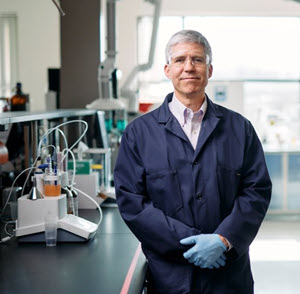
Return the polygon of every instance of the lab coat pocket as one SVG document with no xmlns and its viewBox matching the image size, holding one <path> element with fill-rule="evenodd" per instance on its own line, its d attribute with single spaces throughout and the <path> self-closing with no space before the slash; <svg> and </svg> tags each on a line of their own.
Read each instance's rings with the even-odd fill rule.
<svg viewBox="0 0 300 294">
<path fill-rule="evenodd" d="M 146 175 L 147 188 L 147 192 L 150 199 L 153 202 L 154 206 L 162 210 L 166 215 L 171 216 L 175 214 L 179 210 L 183 207 L 183 205 L 180 188 L 177 172 L 173 169 L 174 170 L 162 170 L 158 172 L 150 173 Z"/>
<path fill-rule="evenodd" d="M 226 166 L 218 165 L 217 168 L 217 173 L 218 187 L 220 198 L 221 209 L 223 213 L 223 217 L 226 217 L 231 211 L 233 207 L 234 203 L 235 200 L 238 195 L 241 173 L 239 170 L 231 168 Z"/>
</svg>

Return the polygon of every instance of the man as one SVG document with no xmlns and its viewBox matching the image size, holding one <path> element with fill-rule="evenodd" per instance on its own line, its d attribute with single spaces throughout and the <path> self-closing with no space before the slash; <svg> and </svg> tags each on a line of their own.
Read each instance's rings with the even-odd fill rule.
<svg viewBox="0 0 300 294">
<path fill-rule="evenodd" d="M 253 283 L 249 258 L 249 246 L 255 237 L 268 208 L 271 192 L 271 183 L 265 163 L 263 150 L 256 134 L 250 122 L 239 114 L 213 103 L 205 93 L 205 88 L 213 72 L 211 48 L 204 36 L 195 31 L 183 30 L 172 36 L 166 48 L 166 64 L 164 70 L 166 75 L 173 83 L 174 93 L 169 94 L 159 108 L 134 120 L 124 132 L 114 175 L 118 207 L 123 218 L 142 245 L 143 251 L 148 260 L 149 278 L 152 293 L 177 294 L 197 293 L 202 294 L 253 294 Z"/>
</svg>

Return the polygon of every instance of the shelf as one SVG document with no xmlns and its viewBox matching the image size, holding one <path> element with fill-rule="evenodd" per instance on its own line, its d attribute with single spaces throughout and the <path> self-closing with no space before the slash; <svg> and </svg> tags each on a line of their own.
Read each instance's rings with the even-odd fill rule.
<svg viewBox="0 0 300 294">
<path fill-rule="evenodd" d="M 0 114 L 0 125 L 4 125 L 12 123 L 24 122 L 28 122 L 47 119 L 54 119 L 70 117 L 77 116 L 84 116 L 91 115 L 95 114 L 97 110 L 93 109 L 60 109 L 58 110 L 45 112 L 41 111 L 30 112 L 30 111 L 7 112 L 3 113 Z"/>
</svg>

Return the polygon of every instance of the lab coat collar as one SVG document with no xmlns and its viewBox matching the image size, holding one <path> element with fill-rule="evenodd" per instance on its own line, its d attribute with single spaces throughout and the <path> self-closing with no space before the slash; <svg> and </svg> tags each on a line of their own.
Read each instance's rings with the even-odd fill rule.
<svg viewBox="0 0 300 294">
<path fill-rule="evenodd" d="M 168 105 L 168 103 L 172 101 L 173 95 L 173 93 L 169 93 L 166 97 L 162 105 L 160 106 L 158 116 L 159 123 L 166 124 L 172 115 Z"/>
<path fill-rule="evenodd" d="M 207 110 L 202 122 L 201 131 L 200 135 L 199 135 L 197 144 L 196 149 L 193 156 L 193 162 L 196 160 L 204 145 L 217 126 L 220 120 L 222 113 L 218 110 L 218 106 L 213 103 L 206 94 L 207 104 Z M 182 128 L 177 120 L 172 114 L 169 108 L 168 103 L 172 100 L 173 94 L 172 92 L 166 96 L 164 103 L 160 106 L 158 115 L 159 123 L 164 124 L 166 129 L 185 141 L 190 143 L 187 137 Z"/>
</svg>

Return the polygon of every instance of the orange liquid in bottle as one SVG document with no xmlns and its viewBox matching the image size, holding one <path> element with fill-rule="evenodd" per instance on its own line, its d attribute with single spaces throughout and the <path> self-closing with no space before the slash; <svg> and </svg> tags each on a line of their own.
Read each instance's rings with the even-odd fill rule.
<svg viewBox="0 0 300 294">
<path fill-rule="evenodd" d="M 59 196 L 61 193 L 61 185 L 44 185 L 44 195 L 47 196 Z"/>
</svg>

